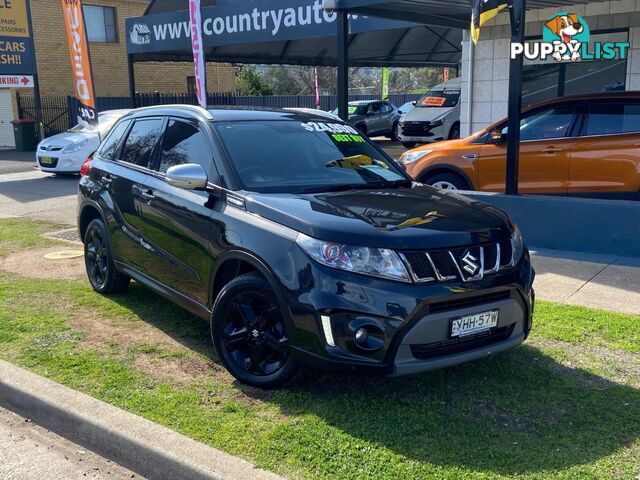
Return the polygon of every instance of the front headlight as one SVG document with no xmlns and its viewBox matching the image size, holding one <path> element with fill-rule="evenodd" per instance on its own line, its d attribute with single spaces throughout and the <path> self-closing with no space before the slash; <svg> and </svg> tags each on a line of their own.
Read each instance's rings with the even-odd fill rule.
<svg viewBox="0 0 640 480">
<path fill-rule="evenodd" d="M 400 160 L 402 163 L 407 164 L 415 162 L 427 155 L 433 152 L 433 150 L 429 149 L 427 150 L 423 150 L 410 152 L 406 152 L 400 156 Z"/>
<path fill-rule="evenodd" d="M 75 153 L 79 151 L 84 148 L 87 144 L 89 139 L 85 139 L 80 142 L 76 143 L 74 143 L 66 147 L 62 152 L 64 154 Z"/>
<path fill-rule="evenodd" d="M 513 230 L 512 235 L 513 257 L 513 263 L 514 265 L 518 264 L 522 257 L 525 249 L 524 242 L 521 232 L 518 226 L 512 221 Z"/>
<path fill-rule="evenodd" d="M 296 241 L 299 246 L 315 260 L 323 265 L 355 273 L 408 282 L 410 281 L 406 268 L 396 253 L 392 250 L 381 248 L 358 247 L 323 241 L 315 239 L 300 233 Z"/>
</svg>

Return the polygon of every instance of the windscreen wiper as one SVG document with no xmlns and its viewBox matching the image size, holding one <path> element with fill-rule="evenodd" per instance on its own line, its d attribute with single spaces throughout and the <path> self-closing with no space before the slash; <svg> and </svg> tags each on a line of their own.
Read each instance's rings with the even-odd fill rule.
<svg viewBox="0 0 640 480">
<path fill-rule="evenodd" d="M 365 189 L 378 188 L 383 184 L 375 182 L 377 183 L 369 183 L 347 184 L 339 184 L 309 187 L 298 190 L 296 193 L 316 193 L 333 192 L 350 190 L 359 189 Z"/>
</svg>

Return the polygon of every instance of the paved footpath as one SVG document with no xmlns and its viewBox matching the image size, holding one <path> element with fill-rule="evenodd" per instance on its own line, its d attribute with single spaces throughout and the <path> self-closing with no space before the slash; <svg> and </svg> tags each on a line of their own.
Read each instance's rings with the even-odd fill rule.
<svg viewBox="0 0 640 480">
<path fill-rule="evenodd" d="M 562 303 L 578 305 L 636 315 L 640 316 L 640 258 L 634 258 L 580 253 L 554 250 L 532 249 L 532 262 L 537 274 L 534 285 L 537 293 L 537 298 Z"/>
<path fill-rule="evenodd" d="M 139 475 L 134 473 L 33 423 L 0 407 L 0 480 L 32 480 L 55 479 L 75 480 L 84 479 L 104 480 L 144 479 Z"/>
</svg>

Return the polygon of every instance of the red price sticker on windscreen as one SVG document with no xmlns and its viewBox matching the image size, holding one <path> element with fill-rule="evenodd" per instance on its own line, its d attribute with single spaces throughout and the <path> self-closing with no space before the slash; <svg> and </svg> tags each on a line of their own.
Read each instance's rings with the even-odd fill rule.
<svg viewBox="0 0 640 480">
<path fill-rule="evenodd" d="M 423 105 L 428 106 L 432 106 L 439 107 L 443 106 L 447 98 L 443 97 L 425 97 L 423 101 Z"/>
</svg>

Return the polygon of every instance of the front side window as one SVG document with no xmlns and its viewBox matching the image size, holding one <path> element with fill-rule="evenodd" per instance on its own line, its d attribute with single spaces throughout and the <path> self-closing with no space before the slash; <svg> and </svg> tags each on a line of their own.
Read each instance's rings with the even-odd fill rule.
<svg viewBox="0 0 640 480">
<path fill-rule="evenodd" d="M 377 103 L 374 103 L 369 106 L 368 113 L 378 114 L 381 110 L 381 104 L 376 102 Z"/>
<path fill-rule="evenodd" d="M 159 172 L 166 173 L 167 169 L 173 166 L 189 163 L 199 164 L 204 168 L 207 173 L 210 173 L 211 161 L 211 155 L 205 139 L 202 133 L 194 126 L 188 123 L 176 120 L 170 120 L 163 141 L 160 157 Z"/>
<path fill-rule="evenodd" d="M 116 22 L 116 9 L 112 7 L 106 7 L 90 5 L 83 5 L 83 12 L 86 24 L 87 35 L 90 42 L 109 43 L 114 43 L 118 41 Z"/>
<path fill-rule="evenodd" d="M 122 161 L 143 167 L 148 168 L 150 161 L 153 148 L 160 133 L 163 122 L 163 119 L 146 119 L 142 120 L 137 120 L 131 130 L 124 146 L 122 155 L 121 157 Z"/>
<path fill-rule="evenodd" d="M 250 191 L 288 193 L 339 190 L 337 189 L 397 186 L 410 181 L 397 165 L 362 136 L 352 127 L 337 123 L 289 121 L 245 122 L 230 122 L 215 125 L 243 187 Z"/>
<path fill-rule="evenodd" d="M 625 133 L 640 132 L 640 104 L 636 103 L 602 103 L 589 106 L 588 112 L 582 130 L 581 135 L 585 136 L 604 135 L 612 135 Z"/>
<path fill-rule="evenodd" d="M 574 117 L 575 110 L 574 106 L 568 105 L 560 105 L 551 107 L 525 115 L 521 120 L 521 127 L 520 131 L 521 141 L 526 141 L 563 138 L 567 136 L 571 127 Z M 503 135 L 507 133 L 508 128 L 505 126 L 502 130 Z"/>
<path fill-rule="evenodd" d="M 115 160 L 115 155 L 118 147 L 130 124 L 128 120 L 120 123 L 114 128 L 102 144 L 99 150 L 99 156 L 105 159 L 111 160 Z"/>
</svg>

